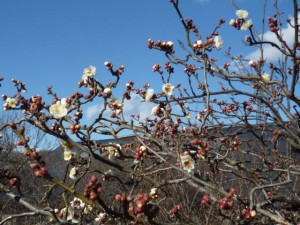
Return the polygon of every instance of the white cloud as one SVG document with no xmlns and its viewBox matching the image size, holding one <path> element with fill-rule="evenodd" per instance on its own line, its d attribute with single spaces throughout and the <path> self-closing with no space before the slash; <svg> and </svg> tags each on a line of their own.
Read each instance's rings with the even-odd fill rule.
<svg viewBox="0 0 300 225">
<path fill-rule="evenodd" d="M 123 111 L 126 118 L 128 120 L 132 113 L 133 114 L 137 115 L 138 113 L 140 116 L 141 121 L 145 120 L 147 117 L 151 117 L 151 111 L 155 104 L 150 102 L 142 102 L 143 99 L 138 95 L 136 94 L 132 94 L 132 96 L 131 100 L 125 100 L 123 108 Z"/>
<path fill-rule="evenodd" d="M 89 106 L 86 111 L 86 116 L 88 119 L 92 119 L 93 118 L 97 115 L 98 115 L 101 109 L 101 106 L 97 104 L 98 105 Z"/>
<path fill-rule="evenodd" d="M 264 58 L 271 61 L 275 61 L 282 57 L 282 53 L 276 48 L 268 44 L 263 45 L 264 54 Z M 283 38 L 290 47 L 293 46 L 294 42 L 294 29 L 290 26 L 288 25 L 282 29 Z M 264 35 L 264 41 L 269 41 L 275 43 L 281 48 L 281 44 L 276 37 L 276 36 L 273 32 L 269 31 L 267 31 Z M 260 49 L 258 49 L 253 52 L 247 55 L 246 58 L 252 60 L 257 60 L 261 58 L 261 54 Z M 292 20 L 293 22 L 293 18 L 291 18 Z M 262 37 L 262 35 L 259 36 Z"/>
<path fill-rule="evenodd" d="M 131 115 L 133 114 L 138 115 L 139 113 L 140 117 L 141 122 L 142 121 L 149 117 L 153 118 L 152 114 L 151 116 L 151 111 L 155 104 L 150 102 L 143 102 L 143 100 L 140 96 L 136 94 L 132 94 L 132 98 L 130 100 L 126 100 L 124 101 L 123 112 L 126 120 L 129 121 L 131 120 Z M 98 116 L 103 106 L 99 104 L 98 104 L 87 107 L 85 115 L 87 119 L 92 120 L 90 119 L 95 119 L 96 116 Z M 105 116 L 109 116 L 112 111 L 108 107 L 104 114 Z"/>
</svg>

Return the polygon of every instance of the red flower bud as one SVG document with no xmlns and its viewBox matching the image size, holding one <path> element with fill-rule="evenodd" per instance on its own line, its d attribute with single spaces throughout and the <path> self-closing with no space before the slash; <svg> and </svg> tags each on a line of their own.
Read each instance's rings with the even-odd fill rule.
<svg viewBox="0 0 300 225">
<path fill-rule="evenodd" d="M 9 122 L 9 124 L 10 128 L 14 130 L 17 129 L 16 124 L 13 122 Z"/>
<path fill-rule="evenodd" d="M 98 197 L 98 195 L 93 191 L 91 191 L 90 194 L 90 200 L 95 201 Z"/>
<path fill-rule="evenodd" d="M 38 169 L 39 167 L 39 165 L 35 163 L 31 164 L 30 163 L 30 167 L 33 169 Z"/>
<path fill-rule="evenodd" d="M 97 180 L 97 177 L 94 175 L 92 175 L 90 179 L 90 181 L 92 184 L 96 184 Z"/>
<path fill-rule="evenodd" d="M 19 131 L 21 135 L 24 135 L 25 127 L 23 126 L 21 126 Z"/>
</svg>

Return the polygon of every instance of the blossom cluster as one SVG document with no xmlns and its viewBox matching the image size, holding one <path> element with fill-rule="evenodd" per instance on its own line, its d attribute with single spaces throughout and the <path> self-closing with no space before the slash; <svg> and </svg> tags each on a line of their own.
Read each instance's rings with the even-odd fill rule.
<svg viewBox="0 0 300 225">
<path fill-rule="evenodd" d="M 230 20 L 229 24 L 239 30 L 246 30 L 250 29 L 253 25 L 253 23 L 251 19 L 247 19 L 249 14 L 248 11 L 244 10 L 237 10 L 236 13 L 237 18 L 236 20 L 232 19 Z"/>
</svg>

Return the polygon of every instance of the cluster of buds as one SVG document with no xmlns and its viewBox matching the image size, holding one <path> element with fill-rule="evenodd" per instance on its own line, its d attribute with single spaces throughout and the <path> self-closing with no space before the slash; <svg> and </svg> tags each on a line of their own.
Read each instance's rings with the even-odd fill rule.
<svg viewBox="0 0 300 225">
<path fill-rule="evenodd" d="M 78 83 L 78 87 L 80 88 L 84 86 L 87 87 L 89 86 L 89 83 L 88 82 L 84 82 L 84 80 L 80 80 Z"/>
<path fill-rule="evenodd" d="M 31 96 L 33 97 L 30 99 L 31 106 L 30 104 L 30 110 L 32 113 L 36 113 L 42 111 L 43 107 L 44 109 L 45 102 L 43 101 L 41 96 L 39 95 L 35 96 Z"/>
<path fill-rule="evenodd" d="M 55 98 L 56 96 L 56 95 L 52 90 L 53 86 L 51 85 L 49 86 L 48 86 L 47 90 L 47 94 L 50 95 L 54 95 Z"/>
<path fill-rule="evenodd" d="M 129 203 L 128 212 L 136 218 L 136 220 L 138 220 L 142 218 L 145 213 L 146 215 L 149 210 L 149 206 L 150 207 L 153 205 L 148 205 L 150 198 L 150 197 L 149 193 L 138 193 L 135 199 L 133 197 L 129 196 L 127 196 L 126 201 Z"/>
<path fill-rule="evenodd" d="M 221 18 L 220 20 L 219 18 L 218 26 L 220 26 L 226 22 L 225 20 Z"/>
<path fill-rule="evenodd" d="M 234 206 L 234 202 L 235 201 L 231 200 L 236 193 L 237 192 L 235 188 L 231 188 L 231 189 L 227 196 L 224 198 L 220 200 L 219 201 L 219 208 L 222 210 L 228 210 L 233 208 Z"/>
<path fill-rule="evenodd" d="M 250 219 L 255 217 L 257 213 L 256 214 L 256 210 L 250 210 L 246 208 L 242 210 L 242 215 L 244 219 Z"/>
<path fill-rule="evenodd" d="M 245 110 L 247 110 L 251 112 L 254 110 L 252 104 L 253 103 L 255 103 L 255 101 L 253 102 L 251 98 L 250 101 L 246 102 L 248 101 L 244 101 L 243 104 L 244 111 Z"/>
<path fill-rule="evenodd" d="M 208 150 L 209 150 L 209 146 L 208 146 L 207 142 L 202 142 L 200 145 L 200 149 L 197 150 L 197 153 L 201 156 L 205 157 Z"/>
<path fill-rule="evenodd" d="M 19 178 L 17 177 L 11 177 L 13 178 L 9 178 L 9 184 L 12 186 L 10 187 L 16 188 L 20 186 L 21 182 Z"/>
<path fill-rule="evenodd" d="M 101 183 L 99 183 L 97 177 L 94 175 L 92 175 L 88 183 L 85 187 L 84 192 L 84 196 L 89 197 L 91 201 L 94 201 L 98 199 L 99 195 L 99 194 L 103 192 L 103 188 Z"/>
<path fill-rule="evenodd" d="M 125 194 L 116 194 L 115 196 L 115 200 L 121 203 L 122 204 L 129 203 L 133 201 L 133 196 L 131 195 L 126 196 Z"/>
<path fill-rule="evenodd" d="M 21 185 L 21 181 L 19 177 L 15 176 L 12 175 L 9 169 L 7 169 L 2 172 L 0 170 L 0 179 L 4 179 L 3 178 L 8 180 L 9 181 L 9 185 L 13 188 L 17 188 Z M 1 194 L 1 189 L 0 192 Z"/>
<path fill-rule="evenodd" d="M 229 113 L 237 111 L 239 109 L 238 105 L 232 104 L 228 104 L 222 108 L 222 111 L 225 113 Z"/>
<path fill-rule="evenodd" d="M 231 144 L 233 150 L 236 151 L 238 150 L 239 145 L 243 144 L 242 143 L 238 135 L 236 135 L 235 138 L 234 142 L 233 140 Z"/>
<path fill-rule="evenodd" d="M 36 150 L 37 149 L 33 149 L 31 152 L 27 150 L 23 153 L 27 156 L 30 156 L 36 161 L 30 164 L 31 169 L 35 170 L 34 173 L 35 176 L 38 177 L 43 177 L 47 175 L 48 173 L 48 168 L 47 170 L 45 162 L 41 160 L 41 156 L 39 154 Z"/>
<path fill-rule="evenodd" d="M 25 93 L 27 92 L 27 90 L 25 86 L 26 84 L 22 82 L 15 79 L 12 79 L 12 83 L 13 82 L 15 87 L 17 88 L 18 92 L 22 92 L 21 91 Z"/>
<path fill-rule="evenodd" d="M 272 138 L 272 142 L 274 142 L 278 141 L 281 136 L 283 136 L 283 134 L 281 130 L 274 130 L 273 132 L 274 136 Z"/>
<path fill-rule="evenodd" d="M 147 155 L 147 148 L 145 146 L 142 146 L 138 147 L 135 151 L 135 160 L 143 160 Z"/>
<path fill-rule="evenodd" d="M 172 67 L 170 62 L 166 62 L 165 64 L 165 68 L 169 74 L 174 73 L 174 68 Z"/>
<path fill-rule="evenodd" d="M 252 60 L 250 60 L 248 64 L 249 64 L 250 67 L 256 68 L 258 64 Z"/>
<path fill-rule="evenodd" d="M 148 82 L 144 84 L 143 87 L 145 88 L 149 88 L 150 86 L 150 84 Z"/>
<path fill-rule="evenodd" d="M 266 115 L 264 116 L 270 117 L 271 115 L 269 110 L 265 110 L 264 114 Z"/>
<path fill-rule="evenodd" d="M 228 143 L 228 139 L 225 137 L 223 137 L 218 140 L 222 143 Z"/>
<path fill-rule="evenodd" d="M 168 132 L 169 129 L 172 128 L 173 125 L 172 122 L 169 121 L 167 124 L 162 123 L 157 125 L 157 129 L 162 135 Z"/>
<path fill-rule="evenodd" d="M 201 204 L 203 205 L 210 204 L 210 198 L 209 194 L 204 194 L 201 200 Z"/>
<path fill-rule="evenodd" d="M 177 215 L 181 209 L 181 205 L 178 204 L 174 206 L 170 211 L 171 216 L 173 216 L 173 217 Z"/>
<path fill-rule="evenodd" d="M 70 100 L 69 105 L 73 99 L 79 99 L 83 97 L 83 94 L 76 91 L 77 92 L 75 92 L 70 96 Z"/>
<path fill-rule="evenodd" d="M 197 114 L 196 119 L 200 121 L 201 121 L 201 120 L 205 115 L 207 110 L 206 109 L 204 110 L 199 111 L 199 114 Z"/>
<path fill-rule="evenodd" d="M 4 78 L 2 77 L 0 77 L 0 82 L 4 80 Z M 0 84 L 0 88 L 2 86 L 1 82 Z"/>
<path fill-rule="evenodd" d="M 123 94 L 123 98 L 127 100 L 130 100 L 131 98 L 131 91 L 127 90 L 129 91 L 125 91 Z"/>
<path fill-rule="evenodd" d="M 78 134 L 80 130 L 80 125 L 77 123 L 73 124 L 70 126 L 71 135 L 72 134 Z"/>
<path fill-rule="evenodd" d="M 148 39 L 148 46 L 150 49 L 153 48 L 157 49 L 161 51 L 163 51 L 170 54 L 174 54 L 175 53 L 174 48 L 174 43 L 170 41 L 160 41 L 160 40 L 155 43 L 152 39 Z"/>
<path fill-rule="evenodd" d="M 117 75 L 122 75 L 124 72 L 125 68 L 122 64 L 116 71 Z"/>
<path fill-rule="evenodd" d="M 276 18 L 275 18 L 268 17 L 268 22 L 269 22 L 268 24 L 271 32 L 275 32 L 279 31 L 278 22 Z M 276 15 L 274 16 L 276 17 Z"/>
<path fill-rule="evenodd" d="M 28 137 L 26 137 L 23 142 L 23 140 L 18 140 L 17 142 L 17 146 L 24 146 L 28 145 L 28 144 L 30 140 L 30 138 Z M 20 129 L 20 134 L 22 130 L 25 129 L 24 126 L 21 126 Z"/>
<path fill-rule="evenodd" d="M 108 70 L 112 70 L 113 66 L 113 64 L 111 62 L 107 61 L 103 64 L 107 67 Z"/>
<path fill-rule="evenodd" d="M 195 74 L 197 69 L 195 65 L 194 64 L 191 64 L 187 65 L 187 66 L 184 70 L 185 73 L 194 75 Z"/>
<path fill-rule="evenodd" d="M 75 118 L 74 119 L 76 122 L 77 123 L 79 124 L 80 122 L 80 120 L 82 117 L 83 116 L 82 109 L 79 108 L 79 110 L 78 108 L 76 113 L 74 113 Z"/>
<path fill-rule="evenodd" d="M 229 61 L 228 63 L 227 61 L 225 64 L 224 62 L 223 68 L 227 70 L 228 70 L 228 69 L 230 65 Z"/>
<path fill-rule="evenodd" d="M 161 65 L 157 64 L 156 63 L 153 67 L 153 70 L 151 71 L 155 72 L 159 71 L 161 67 Z"/>
<path fill-rule="evenodd" d="M 127 91 L 131 91 L 135 90 L 134 83 L 133 81 L 130 81 L 126 83 L 126 85 Z"/>
<path fill-rule="evenodd" d="M 148 48 L 150 48 L 151 49 L 155 43 L 154 40 L 150 39 L 148 39 L 148 46 L 147 44 Z"/>
<path fill-rule="evenodd" d="M 247 36 L 246 35 L 245 40 L 250 46 L 253 45 L 253 41 L 251 37 L 249 36 Z"/>
<path fill-rule="evenodd" d="M 60 126 L 58 122 L 54 122 L 51 127 L 51 130 L 54 132 L 59 133 L 60 131 Z"/>
<path fill-rule="evenodd" d="M 174 123 L 172 128 L 171 129 L 171 136 L 179 132 L 178 131 L 178 130 L 180 126 L 181 122 L 181 121 L 180 117 L 177 117 L 177 119 L 175 123 Z M 171 126 L 171 124 L 168 125 Z"/>
<path fill-rule="evenodd" d="M 192 19 L 185 19 L 187 28 L 193 31 L 193 32 L 198 34 L 198 29 L 196 25 L 194 23 Z"/>
<path fill-rule="evenodd" d="M 134 145 L 134 142 L 128 142 L 130 143 L 125 143 L 123 146 L 124 151 L 128 152 Z"/>
</svg>

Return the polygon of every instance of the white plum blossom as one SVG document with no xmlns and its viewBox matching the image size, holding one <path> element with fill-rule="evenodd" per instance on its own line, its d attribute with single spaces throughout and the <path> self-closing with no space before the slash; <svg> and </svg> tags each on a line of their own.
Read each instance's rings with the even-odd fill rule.
<svg viewBox="0 0 300 225">
<path fill-rule="evenodd" d="M 223 47 L 223 41 L 221 36 L 215 36 L 214 38 L 215 48 L 219 50 L 220 49 Z"/>
<path fill-rule="evenodd" d="M 194 168 L 195 166 L 195 162 L 190 155 L 182 155 L 181 157 L 180 155 L 182 165 L 184 170 L 185 170 L 190 173 Z"/>
<path fill-rule="evenodd" d="M 110 107 L 113 111 L 114 109 L 117 115 L 118 115 L 122 113 L 123 103 L 123 102 L 124 101 L 120 100 L 114 98 L 110 100 L 109 108 Z"/>
<path fill-rule="evenodd" d="M 84 69 L 84 74 L 82 76 L 82 80 L 85 82 L 83 83 L 87 83 L 89 78 L 93 78 L 96 74 L 96 67 L 92 66 L 88 66 L 90 67 Z"/>
<path fill-rule="evenodd" d="M 257 64 L 252 60 L 251 60 L 248 62 L 249 66 L 255 66 Z"/>
<path fill-rule="evenodd" d="M 174 43 L 170 41 L 169 40 L 166 44 L 170 47 L 173 47 L 174 45 Z"/>
<path fill-rule="evenodd" d="M 201 45 L 202 44 L 202 40 L 197 40 L 196 43 L 197 45 Z"/>
<path fill-rule="evenodd" d="M 70 206 L 67 211 L 66 207 L 65 209 L 64 207 L 60 212 L 64 217 L 66 214 L 66 218 L 68 221 L 72 221 L 72 223 L 79 223 L 79 219 L 78 221 L 79 215 L 78 216 Z"/>
<path fill-rule="evenodd" d="M 158 188 L 152 188 L 150 191 L 149 196 L 151 197 L 155 197 L 157 194 Z"/>
<path fill-rule="evenodd" d="M 266 73 L 265 72 L 262 76 L 263 80 L 266 81 L 270 81 L 271 77 L 270 79 L 270 74 Z"/>
<path fill-rule="evenodd" d="M 74 209 L 75 209 L 79 210 L 84 208 L 85 207 L 85 203 L 80 199 L 76 197 L 74 197 L 73 201 L 70 202 L 71 207 Z"/>
<path fill-rule="evenodd" d="M 241 30 L 248 30 L 253 24 L 252 20 L 247 20 L 243 22 L 241 26 Z"/>
<path fill-rule="evenodd" d="M 197 40 L 193 46 L 194 48 L 199 47 L 201 46 L 202 42 L 202 40 Z"/>
<path fill-rule="evenodd" d="M 91 205 L 86 204 L 84 208 L 84 214 L 88 214 L 88 213 L 92 212 L 93 208 Z"/>
<path fill-rule="evenodd" d="M 160 106 L 156 106 L 152 108 L 151 115 L 158 116 L 162 116 L 162 114 L 164 110 L 165 109 L 158 107 Z"/>
<path fill-rule="evenodd" d="M 115 157 L 119 157 L 120 155 L 118 149 L 120 150 L 121 149 L 121 145 L 117 144 L 115 145 L 118 147 L 112 146 L 105 147 L 105 148 L 109 153 L 108 157 L 109 159 L 113 159 Z"/>
<path fill-rule="evenodd" d="M 3 106 L 9 106 L 11 108 L 16 108 L 17 104 L 17 101 L 13 98 L 8 97 L 7 99 L 6 97 L 6 103 L 8 103 Z"/>
<path fill-rule="evenodd" d="M 108 95 L 112 94 L 112 92 L 111 88 L 107 87 L 102 91 L 106 94 L 110 94 Z"/>
<path fill-rule="evenodd" d="M 159 111 L 159 106 L 156 106 L 152 108 L 151 114 L 154 115 L 158 115 Z"/>
<path fill-rule="evenodd" d="M 58 101 L 54 104 L 49 107 L 50 114 L 54 116 L 57 119 L 59 119 L 67 115 L 68 109 L 67 110 L 68 104 L 66 98 L 62 98 L 64 99 L 61 99 L 61 101 Z"/>
<path fill-rule="evenodd" d="M 236 14 L 239 19 L 246 19 L 248 16 L 248 11 L 244 10 L 238 10 L 237 9 Z"/>
<path fill-rule="evenodd" d="M 233 20 L 232 18 L 229 23 L 231 26 L 234 26 L 235 22 L 234 18 Z"/>
<path fill-rule="evenodd" d="M 186 116 L 189 120 L 192 116 L 192 115 L 189 111 L 189 114 L 188 112 Z"/>
<path fill-rule="evenodd" d="M 64 160 L 66 161 L 71 160 L 73 154 L 72 151 L 65 149 L 64 152 Z"/>
<path fill-rule="evenodd" d="M 162 89 L 164 93 L 170 96 L 171 95 L 173 95 L 174 91 L 174 86 L 172 84 L 168 83 L 167 83 L 163 85 Z"/>
<path fill-rule="evenodd" d="M 146 102 L 150 102 L 154 94 L 154 89 L 148 89 L 145 94 L 145 100 Z"/>
<path fill-rule="evenodd" d="M 95 218 L 95 222 L 98 224 L 101 224 L 106 222 L 107 218 L 107 214 L 105 213 L 101 213 Z"/>
<path fill-rule="evenodd" d="M 79 171 L 78 167 L 72 167 L 70 171 L 69 176 L 72 180 L 76 180 L 78 175 L 79 175 Z"/>
</svg>

